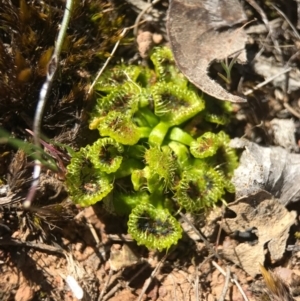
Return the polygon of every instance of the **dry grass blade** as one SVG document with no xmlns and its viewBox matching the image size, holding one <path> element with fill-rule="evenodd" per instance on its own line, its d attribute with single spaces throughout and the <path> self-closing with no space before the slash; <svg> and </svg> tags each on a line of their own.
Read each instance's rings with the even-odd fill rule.
<svg viewBox="0 0 300 301">
<path fill-rule="evenodd" d="M 271 300 L 276 301 L 295 301 L 295 300 L 291 295 L 288 287 L 279 276 L 269 271 L 267 271 L 260 263 L 260 268 L 267 287 L 267 292 Z"/>
<path fill-rule="evenodd" d="M 260 15 L 266 27 L 270 34 L 271 39 L 275 47 L 276 51 L 279 55 L 279 59 L 282 61 L 283 61 L 281 48 L 280 50 L 278 41 L 275 38 L 275 34 L 273 29 L 271 25 L 270 27 L 269 21 L 265 13 L 261 7 L 253 0 L 246 0 Z"/>
</svg>

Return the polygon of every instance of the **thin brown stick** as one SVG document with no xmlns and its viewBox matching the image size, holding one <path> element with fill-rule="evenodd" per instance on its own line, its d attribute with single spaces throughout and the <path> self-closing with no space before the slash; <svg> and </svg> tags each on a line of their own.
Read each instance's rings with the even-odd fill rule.
<svg viewBox="0 0 300 301">
<path fill-rule="evenodd" d="M 111 278 L 113 274 L 113 270 L 111 269 L 110 268 L 109 274 L 102 290 L 101 291 L 101 292 L 98 298 L 98 301 L 101 301 L 105 293 L 110 282 Z"/>
<path fill-rule="evenodd" d="M 132 25 L 134 26 L 127 27 L 123 29 L 119 37 L 119 39 L 114 46 L 114 47 L 109 56 L 102 67 L 99 71 L 96 77 L 90 87 L 88 91 L 88 95 L 90 94 L 93 89 L 93 88 L 100 77 L 106 68 L 108 64 L 114 55 L 121 41 L 125 36 L 129 29 L 135 28 L 136 25 Z"/>
<path fill-rule="evenodd" d="M 103 301 L 109 300 L 122 286 L 122 284 L 120 281 L 118 284 L 113 287 L 113 289 L 112 289 L 103 297 Z M 117 279 L 121 276 L 122 272 L 122 270 L 119 270 L 117 274 L 115 279 Z"/>
<path fill-rule="evenodd" d="M 276 40 L 272 26 L 269 25 L 269 21 L 265 13 L 261 7 L 253 0 L 246 0 L 260 15 L 262 19 L 262 20 L 270 34 L 271 39 L 277 52 L 280 56 L 280 61 L 283 63 L 282 51 L 281 50 L 277 40 Z"/>
<path fill-rule="evenodd" d="M 0 246 L 15 246 L 32 248 L 37 249 L 44 251 L 58 253 L 63 254 L 66 252 L 61 248 L 48 245 L 41 243 L 37 243 L 24 241 L 14 240 L 12 239 L 8 240 L 0 239 Z"/>
<path fill-rule="evenodd" d="M 141 301 L 143 296 L 153 280 L 158 271 L 162 265 L 165 261 L 167 257 L 170 254 L 165 254 L 164 256 L 159 262 L 153 271 L 150 276 L 145 282 L 143 286 L 142 290 L 137 301 Z"/>
<path fill-rule="evenodd" d="M 252 94 L 254 91 L 262 87 L 273 80 L 277 77 L 281 76 L 282 75 L 291 71 L 292 69 L 293 68 L 289 67 L 285 69 L 277 74 L 276 74 L 273 76 L 268 78 L 264 81 L 261 83 L 257 85 L 252 89 L 250 89 L 243 94 L 246 96 Z"/>
<path fill-rule="evenodd" d="M 199 266 L 195 266 L 196 277 L 195 278 L 195 289 L 194 287 L 195 295 L 195 300 L 200 300 L 199 297 Z"/>
<path fill-rule="evenodd" d="M 274 9 L 276 9 L 276 10 L 286 21 L 292 29 L 294 33 L 296 38 L 299 40 L 300 40 L 300 36 L 296 29 L 291 22 L 283 12 L 273 4 L 271 4 Z"/>
<path fill-rule="evenodd" d="M 288 111 L 296 117 L 300 119 L 300 113 L 298 112 L 289 105 L 289 103 L 285 102 L 284 101 L 283 105 Z"/>
<path fill-rule="evenodd" d="M 209 243 L 207 240 L 193 224 L 183 213 L 179 212 L 179 213 L 181 217 L 194 231 L 200 238 L 204 243 L 207 248 L 212 251 L 212 252 L 215 256 L 217 258 L 220 260 L 222 260 L 218 253 L 215 250 Z"/>
<path fill-rule="evenodd" d="M 90 94 L 93 88 L 100 77 L 104 71 L 108 64 L 112 58 L 118 47 L 122 39 L 126 34 L 127 32 L 130 28 L 124 28 L 120 35 L 119 39 L 116 43 L 111 53 L 98 73 L 96 77 L 93 82 L 88 91 L 88 95 Z"/>
<path fill-rule="evenodd" d="M 118 284 L 113 287 L 113 289 L 112 289 L 103 297 L 103 301 L 107 301 L 108 300 L 123 286 L 125 286 L 121 283 L 123 282 L 119 282 Z M 128 285 L 141 274 L 149 265 L 145 264 L 139 271 L 139 272 L 134 275 L 127 283 L 126 286 L 130 286 Z M 117 277 L 118 277 L 122 274 L 122 270 L 121 269 L 118 273 Z"/>
<path fill-rule="evenodd" d="M 137 36 L 138 31 L 138 27 L 140 23 L 141 19 L 145 13 L 148 13 L 153 7 L 153 6 L 159 2 L 161 1 L 159 0 L 154 0 L 154 1 L 145 7 L 138 15 L 135 21 L 134 28 L 134 32 L 133 30 L 134 36 Z"/>
<path fill-rule="evenodd" d="M 172 273 L 170 276 L 172 280 L 173 284 L 173 288 L 172 286 L 173 290 L 173 294 L 174 294 L 172 299 L 176 301 L 177 301 L 176 285 L 173 275 L 172 276 Z"/>
</svg>

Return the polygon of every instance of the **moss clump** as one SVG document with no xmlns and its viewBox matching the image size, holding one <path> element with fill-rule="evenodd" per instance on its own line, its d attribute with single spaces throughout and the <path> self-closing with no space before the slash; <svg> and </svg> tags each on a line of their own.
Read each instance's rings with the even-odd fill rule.
<svg viewBox="0 0 300 301">
<path fill-rule="evenodd" d="M 0 119 L 6 121 L 1 125 L 11 132 L 21 134 L 20 129 L 28 128 L 33 119 L 41 87 L 45 79 L 48 63 L 51 57 L 64 12 L 65 6 L 65 1 L 33 1 L 21 0 L 19 1 L 1 1 L 0 10 L 0 93 L 1 104 Z M 123 10 L 124 4 L 117 6 L 112 1 L 104 0 L 95 1 L 91 0 L 82 1 L 74 0 L 73 9 L 62 51 L 57 74 L 53 84 L 43 119 L 43 130 L 50 138 L 72 129 L 75 123 L 80 123 L 76 116 L 88 103 L 87 91 L 91 81 L 91 74 L 95 73 L 104 62 L 118 39 L 120 34 L 120 28 L 126 27 L 126 22 Z M 64 143 L 75 142 L 68 140 L 72 135 L 65 135 Z M 125 38 L 120 44 L 128 43 L 129 39 Z M 77 135 L 78 141 L 81 136 Z"/>
</svg>

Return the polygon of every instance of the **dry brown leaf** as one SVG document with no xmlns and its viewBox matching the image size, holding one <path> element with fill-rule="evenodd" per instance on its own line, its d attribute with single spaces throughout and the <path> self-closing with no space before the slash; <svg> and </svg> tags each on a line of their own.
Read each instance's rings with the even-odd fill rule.
<svg viewBox="0 0 300 301">
<path fill-rule="evenodd" d="M 247 242 L 238 244 L 237 246 L 232 245 L 222 249 L 225 258 L 233 262 L 243 268 L 249 275 L 254 276 L 261 273 L 259 264 L 263 264 L 265 259 L 264 248 L 266 244 L 272 261 L 276 262 L 282 259 L 285 249 L 290 227 L 295 223 L 296 215 L 296 211 L 289 211 L 266 191 L 261 191 L 246 197 L 242 198 L 227 206 L 236 214 L 236 218 L 224 218 L 221 227 L 229 234 L 238 233 L 243 233 L 251 229 L 255 229 L 255 234 L 259 240 L 253 245 Z"/>
<path fill-rule="evenodd" d="M 167 29 L 172 51 L 177 65 L 184 75 L 195 85 L 206 93 L 220 100 L 228 100 L 234 102 L 246 102 L 245 98 L 231 94 L 210 78 L 208 74 L 208 68 L 211 63 L 216 60 L 222 60 L 235 55 L 240 52 L 238 58 L 239 62 L 244 63 L 248 60 L 246 58 L 245 45 L 247 36 L 243 28 L 218 31 L 218 30 L 227 28 L 247 20 L 242 8 L 238 0 L 223 0 L 215 1 L 207 0 L 203 1 L 195 0 L 171 0 L 169 5 Z"/>
</svg>

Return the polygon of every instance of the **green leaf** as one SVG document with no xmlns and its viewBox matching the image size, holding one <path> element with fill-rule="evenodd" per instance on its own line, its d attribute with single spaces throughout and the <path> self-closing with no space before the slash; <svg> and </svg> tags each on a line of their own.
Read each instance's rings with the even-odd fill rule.
<svg viewBox="0 0 300 301">
<path fill-rule="evenodd" d="M 152 205 L 148 203 L 141 203 L 134 208 L 129 216 L 128 225 L 128 233 L 136 240 L 139 245 L 144 245 L 150 249 L 156 249 L 160 251 L 167 249 L 176 244 L 182 235 L 182 229 L 178 221 L 170 214 L 169 210 L 163 209 L 157 209 Z"/>
</svg>

